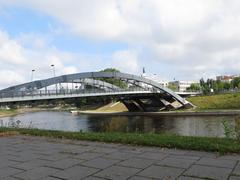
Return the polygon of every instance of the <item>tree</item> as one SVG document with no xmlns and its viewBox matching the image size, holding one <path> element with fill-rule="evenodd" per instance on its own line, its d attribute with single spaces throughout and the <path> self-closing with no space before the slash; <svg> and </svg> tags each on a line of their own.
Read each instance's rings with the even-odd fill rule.
<svg viewBox="0 0 240 180">
<path fill-rule="evenodd" d="M 196 83 L 192 84 L 191 85 L 191 86 L 186 89 L 189 91 L 200 91 L 200 89 L 201 89 L 199 84 L 194 84 Z"/>
<path fill-rule="evenodd" d="M 202 91 L 204 94 L 208 94 L 211 93 L 211 88 L 213 91 L 213 92 L 217 93 L 225 91 L 228 91 L 234 87 L 234 88 L 238 88 L 238 84 L 240 88 L 240 78 L 238 78 L 234 79 L 231 83 L 229 82 L 224 82 L 219 80 L 207 79 L 206 83 L 203 79 L 200 79 L 200 86 L 202 90 Z"/>
<path fill-rule="evenodd" d="M 177 85 L 171 84 L 170 83 L 167 87 L 173 91 L 176 91 L 174 92 L 178 91 L 178 89 Z"/>
<path fill-rule="evenodd" d="M 102 72 L 120 72 L 118 69 L 114 68 L 106 68 L 106 69 L 99 71 Z"/>
<path fill-rule="evenodd" d="M 224 90 L 230 90 L 231 88 L 231 83 L 226 83 L 228 82 L 224 83 Z"/>
<path fill-rule="evenodd" d="M 240 86 L 240 77 L 237 77 L 233 79 L 231 83 L 233 88 L 239 88 Z"/>
<path fill-rule="evenodd" d="M 202 77 L 200 80 L 200 86 L 203 87 L 205 83 L 204 79 Z"/>
<path fill-rule="evenodd" d="M 127 87 L 127 83 L 121 80 L 122 79 L 112 78 L 96 78 L 99 80 L 104 81 L 108 83 L 112 84 L 119 87 L 123 89 L 126 89 Z M 106 69 L 99 71 L 102 72 L 110 72 L 115 73 L 113 72 L 118 73 L 121 72 L 117 69 L 113 68 L 106 68 Z"/>
</svg>

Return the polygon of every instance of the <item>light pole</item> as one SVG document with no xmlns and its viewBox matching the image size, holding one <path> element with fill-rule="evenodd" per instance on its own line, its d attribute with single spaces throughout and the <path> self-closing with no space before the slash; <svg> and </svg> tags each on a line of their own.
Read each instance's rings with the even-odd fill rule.
<svg viewBox="0 0 240 180">
<path fill-rule="evenodd" d="M 31 75 L 31 83 L 33 80 L 33 78 L 35 70 L 33 68 Z"/>
<path fill-rule="evenodd" d="M 55 70 L 55 65 L 53 63 L 51 66 L 53 69 L 53 76 L 56 77 Z"/>
<path fill-rule="evenodd" d="M 51 66 L 53 70 L 53 76 L 55 79 L 56 75 L 55 70 L 55 65 L 53 63 Z M 59 85 L 55 84 L 56 92 L 57 94 L 58 90 L 58 86 Z"/>
</svg>

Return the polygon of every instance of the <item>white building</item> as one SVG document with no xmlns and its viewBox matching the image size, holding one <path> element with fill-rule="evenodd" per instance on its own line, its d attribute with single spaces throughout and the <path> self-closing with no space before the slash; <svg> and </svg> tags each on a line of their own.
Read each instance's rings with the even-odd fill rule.
<svg viewBox="0 0 240 180">
<path fill-rule="evenodd" d="M 185 92 L 187 91 L 187 87 L 188 88 L 193 84 L 199 84 L 199 82 L 193 81 L 172 81 L 174 82 L 169 82 L 169 85 L 172 86 L 176 87 L 176 90 L 179 92 Z"/>
<path fill-rule="evenodd" d="M 143 73 L 141 76 L 145 78 L 156 82 L 165 87 L 169 86 L 168 85 L 168 81 L 165 81 L 160 78 L 162 77 L 156 74 L 149 74 Z"/>
</svg>

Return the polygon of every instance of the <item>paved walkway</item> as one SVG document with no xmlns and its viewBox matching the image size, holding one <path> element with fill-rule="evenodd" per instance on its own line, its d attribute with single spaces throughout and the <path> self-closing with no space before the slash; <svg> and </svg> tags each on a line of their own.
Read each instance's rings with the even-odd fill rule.
<svg viewBox="0 0 240 180">
<path fill-rule="evenodd" d="M 218 157 L 217 154 L 203 152 L 166 149 L 143 147 L 138 147 L 115 144 L 108 144 L 92 142 L 80 141 L 59 140 L 35 137 L 17 136 L 5 137 L 0 138 L 0 180 L 17 180 L 15 179 L 29 180 L 41 179 L 48 180 L 69 179 L 73 180 L 84 179 L 88 180 L 119 179 L 141 180 L 150 179 L 163 179 L 167 180 L 174 179 L 188 180 L 207 179 L 221 179 L 240 180 L 240 155 L 230 155 Z"/>
</svg>

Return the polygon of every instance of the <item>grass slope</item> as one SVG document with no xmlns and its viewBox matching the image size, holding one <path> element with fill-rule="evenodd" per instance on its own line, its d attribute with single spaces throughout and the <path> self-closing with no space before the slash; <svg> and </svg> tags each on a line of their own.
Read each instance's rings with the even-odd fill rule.
<svg viewBox="0 0 240 180">
<path fill-rule="evenodd" d="M 4 116 L 8 116 L 13 115 L 17 113 L 17 110 L 13 109 L 5 110 L 7 109 L 0 109 L 0 117 Z"/>
<path fill-rule="evenodd" d="M 165 134 L 150 134 L 128 133 L 92 133 L 72 132 L 52 131 L 48 130 L 28 129 L 4 128 L 0 128 L 0 133 L 12 132 L 16 132 L 24 135 L 41 136 L 57 138 L 62 138 L 78 140 L 82 140 L 97 141 L 111 143 L 117 143 L 137 145 L 152 146 L 181 149 L 194 150 L 212 151 L 222 153 L 220 154 L 229 153 L 240 153 L 240 145 L 239 141 L 233 139 L 221 138 L 215 138 L 193 137 L 189 137 L 173 135 Z"/>
<path fill-rule="evenodd" d="M 187 100 L 196 106 L 198 107 L 196 108 L 202 110 L 221 109 L 239 109 L 240 111 L 240 93 L 232 93 L 230 94 L 223 94 L 215 95 L 203 96 L 199 96 L 187 98 Z"/>
</svg>

